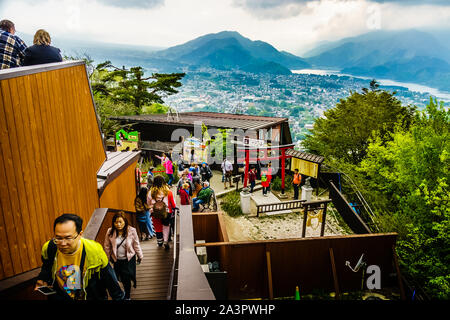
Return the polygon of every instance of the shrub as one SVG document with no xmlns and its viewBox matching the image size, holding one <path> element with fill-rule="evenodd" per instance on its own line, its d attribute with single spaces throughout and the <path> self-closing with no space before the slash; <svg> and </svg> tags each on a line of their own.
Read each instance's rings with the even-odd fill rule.
<svg viewBox="0 0 450 320">
<path fill-rule="evenodd" d="M 280 177 L 276 176 L 273 180 L 271 184 L 271 189 L 277 191 L 281 191 L 282 180 Z M 293 177 L 289 175 L 285 175 L 285 191 L 291 190 L 293 187 L 292 188 L 292 183 Z"/>
<path fill-rule="evenodd" d="M 228 215 L 233 217 L 236 216 L 242 215 L 243 213 L 241 209 L 240 202 L 240 196 L 239 192 L 234 191 L 229 193 L 225 196 L 221 202 L 221 207 Z"/>
</svg>

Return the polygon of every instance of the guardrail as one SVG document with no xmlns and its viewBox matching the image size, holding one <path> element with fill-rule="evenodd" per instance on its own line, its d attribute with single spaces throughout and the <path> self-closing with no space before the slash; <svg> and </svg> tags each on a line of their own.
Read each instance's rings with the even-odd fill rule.
<svg viewBox="0 0 450 320">
<path fill-rule="evenodd" d="M 279 211 L 288 210 L 299 209 L 303 207 L 303 203 L 307 200 L 291 200 L 293 201 L 289 201 L 274 203 L 257 205 L 257 217 L 259 217 L 259 214 L 262 213 Z"/>
</svg>

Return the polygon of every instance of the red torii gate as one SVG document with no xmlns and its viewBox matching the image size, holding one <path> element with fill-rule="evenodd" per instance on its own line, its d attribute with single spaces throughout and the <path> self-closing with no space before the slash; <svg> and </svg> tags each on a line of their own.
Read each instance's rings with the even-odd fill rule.
<svg viewBox="0 0 450 320">
<path fill-rule="evenodd" d="M 281 162 L 282 190 L 282 194 L 284 194 L 285 186 L 285 172 L 286 164 L 285 162 L 286 158 L 291 158 L 292 156 L 286 154 L 286 149 L 293 149 L 295 144 L 277 145 L 261 147 L 262 146 L 254 147 L 250 147 L 247 143 L 242 147 L 238 148 L 238 153 L 245 152 L 245 158 L 237 158 L 238 162 L 245 160 L 245 166 L 244 187 L 247 187 L 248 181 L 248 177 L 249 165 L 250 161 L 255 162 L 263 160 L 279 160 L 281 157 Z M 278 152 L 278 156 L 269 156 L 268 152 L 273 150 L 277 150 L 281 151 L 281 156 Z M 256 157 L 249 158 L 251 151 L 256 152 Z M 260 151 L 264 151 L 264 157 L 260 157 Z"/>
</svg>

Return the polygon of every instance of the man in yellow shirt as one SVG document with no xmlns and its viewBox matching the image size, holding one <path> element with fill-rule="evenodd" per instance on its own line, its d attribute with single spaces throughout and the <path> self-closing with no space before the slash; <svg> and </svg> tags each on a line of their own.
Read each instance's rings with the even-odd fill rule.
<svg viewBox="0 0 450 320">
<path fill-rule="evenodd" d="M 73 214 L 63 214 L 54 221 L 54 238 L 44 244 L 41 254 L 43 263 L 40 274 L 38 275 L 35 290 L 41 286 L 47 286 L 53 289 L 57 293 L 47 296 L 52 300 L 102 300 L 107 299 L 106 288 L 113 300 L 123 300 L 124 294 L 119 285 L 115 274 L 101 245 L 95 241 L 82 238 L 82 218 Z"/>
</svg>

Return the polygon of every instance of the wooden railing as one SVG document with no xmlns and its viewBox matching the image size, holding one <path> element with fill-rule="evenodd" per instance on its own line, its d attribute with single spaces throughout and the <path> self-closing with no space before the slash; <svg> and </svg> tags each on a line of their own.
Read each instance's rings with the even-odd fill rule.
<svg viewBox="0 0 450 320">
<path fill-rule="evenodd" d="M 181 205 L 179 219 L 180 223 L 179 228 L 179 236 L 178 265 L 177 267 L 178 271 L 177 281 L 173 283 L 176 287 L 176 300 L 214 300 L 215 298 L 198 259 L 194 249 L 194 239 L 191 207 L 187 205 Z"/>
<path fill-rule="evenodd" d="M 273 212 L 278 211 L 289 210 L 300 209 L 303 207 L 303 203 L 307 200 L 294 200 L 290 201 L 286 201 L 274 203 L 257 205 L 256 207 L 257 209 L 257 217 L 259 217 L 260 213 Z"/>
</svg>

